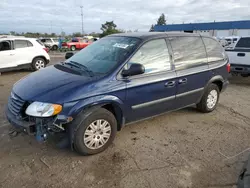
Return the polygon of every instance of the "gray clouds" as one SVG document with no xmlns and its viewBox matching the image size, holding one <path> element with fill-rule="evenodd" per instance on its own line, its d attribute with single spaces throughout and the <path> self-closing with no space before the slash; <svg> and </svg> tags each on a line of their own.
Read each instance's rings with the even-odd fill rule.
<svg viewBox="0 0 250 188">
<path fill-rule="evenodd" d="M 165 13 L 169 24 L 176 23 L 207 22 L 215 20 L 218 21 L 243 20 L 250 19 L 250 11 L 249 13 L 250 4 L 249 0 L 215 0 L 211 1 L 205 0 L 176 0 L 172 1 L 166 0 L 128 0 L 120 2 L 116 0 L 96 0 L 94 1 L 84 0 L 85 1 L 77 0 L 7 0 L 0 0 L 0 32 L 16 31 L 20 32 L 24 31 L 39 32 L 50 32 L 50 24 L 52 24 L 52 32 L 60 33 L 62 30 L 69 33 L 81 31 L 81 26 L 80 5 L 83 5 L 84 23 L 84 28 L 85 32 L 99 32 L 102 22 L 114 20 L 114 21 L 120 29 L 131 30 L 139 29 L 141 31 L 147 31 L 150 27 L 151 24 L 155 23 L 161 13 Z"/>
</svg>

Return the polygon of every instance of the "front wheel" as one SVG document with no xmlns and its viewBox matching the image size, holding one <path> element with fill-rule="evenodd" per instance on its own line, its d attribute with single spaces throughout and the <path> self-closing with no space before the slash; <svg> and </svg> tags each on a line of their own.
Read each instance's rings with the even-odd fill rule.
<svg viewBox="0 0 250 188">
<path fill-rule="evenodd" d="M 89 112 L 82 114 L 78 116 L 75 122 L 73 122 L 75 129 L 73 135 L 73 144 L 74 148 L 79 154 L 86 155 L 90 155 L 99 153 L 105 150 L 113 141 L 115 137 L 117 130 L 117 123 L 116 119 L 113 114 L 109 111 L 103 108 L 98 108 L 100 109 L 94 109 L 89 111 Z M 79 124 L 76 122 L 80 122 Z"/>
<path fill-rule="evenodd" d="M 201 101 L 197 104 L 197 108 L 202 112 L 206 113 L 211 112 L 216 108 L 219 98 L 220 91 L 217 85 L 215 84 L 210 84 L 207 88 L 202 97 Z"/>
</svg>

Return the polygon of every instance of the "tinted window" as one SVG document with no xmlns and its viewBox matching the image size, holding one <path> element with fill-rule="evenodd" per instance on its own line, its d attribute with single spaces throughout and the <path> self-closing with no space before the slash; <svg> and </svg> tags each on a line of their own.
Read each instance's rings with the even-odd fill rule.
<svg viewBox="0 0 250 188">
<path fill-rule="evenodd" d="M 205 48 L 203 43 L 201 37 L 171 37 L 173 38 L 169 38 L 173 50 L 175 67 L 177 70 L 180 69 L 197 66 L 202 64 L 207 63 L 207 60 Z"/>
<path fill-rule="evenodd" d="M 145 68 L 145 73 L 152 73 L 171 69 L 171 65 L 170 61 L 169 54 L 165 39 L 158 39 L 156 40 L 150 41 L 144 44 L 135 54 L 130 60 L 127 68 L 133 63 L 137 63 L 142 64 Z"/>
<path fill-rule="evenodd" d="M 28 43 L 27 40 L 15 40 L 15 48 L 24 48 L 28 47 Z"/>
<path fill-rule="evenodd" d="M 103 74 L 107 73 L 117 66 L 130 56 L 131 54 L 135 49 L 141 40 L 136 38 L 130 37 L 106 37 L 104 38 L 99 40 L 83 49 L 67 60 L 65 61 L 68 62 L 75 62 L 79 63 L 83 65 L 87 68 L 94 73 L 98 73 Z"/>
<path fill-rule="evenodd" d="M 241 38 L 238 42 L 236 46 L 237 47 L 246 48 L 250 48 L 250 37 L 246 37 L 248 38 Z"/>
<path fill-rule="evenodd" d="M 208 58 L 208 62 L 214 62 L 219 61 L 224 59 L 224 51 L 220 44 L 215 40 L 211 38 L 209 38 L 203 37 L 203 41 L 204 41 L 207 53 Z"/>
<path fill-rule="evenodd" d="M 0 44 L 0 51 L 12 50 L 11 49 L 11 42 L 9 41 L 1 41 Z"/>
<path fill-rule="evenodd" d="M 27 41 L 28 47 L 30 47 L 34 45 L 29 41 Z"/>
</svg>

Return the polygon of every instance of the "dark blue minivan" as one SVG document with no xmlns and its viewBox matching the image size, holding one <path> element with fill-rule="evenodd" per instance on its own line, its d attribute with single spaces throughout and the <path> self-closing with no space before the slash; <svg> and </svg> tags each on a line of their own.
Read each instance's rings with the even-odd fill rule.
<svg viewBox="0 0 250 188">
<path fill-rule="evenodd" d="M 228 77 L 230 69 L 228 58 L 220 44 L 213 38 L 197 34 L 177 33 L 164 33 L 150 32 L 148 33 L 131 33 L 110 35 L 99 40 L 62 62 L 28 75 L 14 85 L 6 109 L 6 114 L 9 121 L 17 130 L 21 130 L 33 135 L 40 141 L 46 140 L 49 136 L 59 133 L 65 133 L 65 136 L 73 149 L 82 155 L 95 154 L 105 150 L 113 141 L 117 131 L 121 130 L 124 125 L 129 123 L 158 115 L 162 113 L 175 110 L 194 105 L 202 112 L 210 112 L 214 110 L 218 102 L 220 93 L 228 86 Z"/>
</svg>

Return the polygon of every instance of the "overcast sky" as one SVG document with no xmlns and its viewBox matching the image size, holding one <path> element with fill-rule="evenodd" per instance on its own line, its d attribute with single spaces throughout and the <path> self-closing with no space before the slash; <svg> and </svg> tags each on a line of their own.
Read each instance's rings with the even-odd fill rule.
<svg viewBox="0 0 250 188">
<path fill-rule="evenodd" d="M 100 32 L 101 24 L 109 21 L 114 20 L 119 29 L 145 31 L 149 30 L 151 24 L 154 24 L 161 13 L 165 13 L 167 17 L 167 23 L 170 24 L 198 22 L 220 21 L 243 20 L 250 20 L 250 0 L 163 0 L 80 0 L 0 0 L 0 33 L 12 31 L 23 32 L 54 32 L 59 33 L 64 30 L 66 33 L 81 32 L 81 17 L 80 6 L 83 5 L 84 25 L 84 31 L 88 33 L 91 32 Z"/>
</svg>

